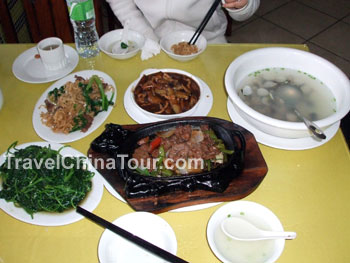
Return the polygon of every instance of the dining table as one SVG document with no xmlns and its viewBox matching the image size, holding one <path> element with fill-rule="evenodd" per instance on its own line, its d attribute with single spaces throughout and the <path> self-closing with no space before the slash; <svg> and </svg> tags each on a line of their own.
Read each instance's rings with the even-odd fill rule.
<svg viewBox="0 0 350 263">
<path fill-rule="evenodd" d="M 257 188 L 242 200 L 256 202 L 270 209 L 278 217 L 286 231 L 296 231 L 297 237 L 293 240 L 287 240 L 282 254 L 277 262 L 284 263 L 319 262 L 350 262 L 349 246 L 350 242 L 350 153 L 340 127 L 334 136 L 327 142 L 317 147 L 301 150 L 289 150 L 271 147 L 258 142 L 259 148 L 268 168 L 266 176 Z M 107 74 L 114 80 L 117 90 L 116 102 L 110 114 L 101 126 L 85 137 L 66 144 L 86 155 L 91 142 L 102 133 L 108 123 L 123 124 L 137 124 L 128 114 L 124 106 L 124 94 L 131 83 L 137 79 L 143 70 L 151 68 L 162 69 L 166 68 L 183 70 L 197 76 L 209 86 L 213 96 L 213 105 L 208 114 L 209 117 L 215 117 L 234 122 L 230 117 L 227 107 L 228 96 L 225 90 L 224 79 L 226 69 L 235 58 L 250 50 L 267 47 L 286 47 L 309 51 L 306 44 L 231 44 L 209 44 L 204 52 L 192 61 L 180 62 L 172 59 L 163 52 L 147 60 L 141 60 L 140 54 L 127 60 L 116 60 L 101 52 L 97 57 L 87 59 L 81 58 L 72 73 L 84 70 L 98 70 Z M 29 263 L 48 262 L 98 262 L 98 248 L 100 237 L 105 229 L 93 223 L 86 218 L 71 224 L 59 226 L 41 226 L 23 222 L 0 210 L 0 263 L 23 262 Z M 0 44 L 0 86 L 3 96 L 3 105 L 0 111 L 0 153 L 4 153 L 13 142 L 18 141 L 18 144 L 43 141 L 34 130 L 32 122 L 33 111 L 39 98 L 54 82 L 40 83 L 27 83 L 16 78 L 12 71 L 12 65 L 19 55 L 30 48 L 36 47 L 34 43 Z M 177 256 L 189 262 L 220 262 L 209 246 L 206 233 L 208 221 L 214 212 L 230 201 L 225 201 L 201 209 L 178 212 L 169 211 L 157 214 L 168 223 L 175 232 L 177 243 Z M 101 201 L 93 212 L 111 222 L 124 215 L 134 211 L 128 204 L 119 200 L 104 189 Z M 66 44 L 74 48 L 74 43 Z"/>
</svg>

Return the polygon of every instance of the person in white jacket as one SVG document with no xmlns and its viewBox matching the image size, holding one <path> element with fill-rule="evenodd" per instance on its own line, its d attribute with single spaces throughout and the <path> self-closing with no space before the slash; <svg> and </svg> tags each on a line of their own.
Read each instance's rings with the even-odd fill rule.
<svg viewBox="0 0 350 263">
<path fill-rule="evenodd" d="M 170 32 L 182 30 L 196 30 L 208 11 L 214 0 L 107 0 L 111 8 L 118 19 L 123 26 L 127 20 L 129 29 L 142 33 L 145 37 L 157 41 L 162 37 Z M 207 25 L 202 33 L 209 43 L 226 43 L 225 33 L 227 25 L 227 19 L 223 11 L 222 7 L 226 8 L 230 16 L 237 21 L 244 21 L 253 15 L 259 6 L 261 0 L 223 0 L 223 5 L 218 7 L 209 21 Z"/>
</svg>

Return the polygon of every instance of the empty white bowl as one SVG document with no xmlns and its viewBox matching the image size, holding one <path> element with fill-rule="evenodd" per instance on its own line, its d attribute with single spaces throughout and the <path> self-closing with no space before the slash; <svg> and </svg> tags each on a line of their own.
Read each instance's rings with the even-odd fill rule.
<svg viewBox="0 0 350 263">
<path fill-rule="evenodd" d="M 175 233 L 168 223 L 161 217 L 151 213 L 145 212 L 134 212 L 121 216 L 112 223 L 135 235 L 169 252 L 176 255 L 177 249 L 177 243 Z M 164 262 L 164 260 L 154 255 L 142 248 L 107 229 L 103 233 L 100 239 L 98 249 L 99 263 L 122 262 L 126 263 L 143 262 Z"/>
<path fill-rule="evenodd" d="M 203 89 L 202 85 L 198 79 L 193 75 L 185 71 L 176 69 L 148 69 L 141 72 L 140 76 L 134 83 L 134 87 L 132 88 L 132 92 L 130 92 L 131 100 L 135 108 L 137 108 L 139 111 L 148 116 L 157 119 L 167 119 L 178 118 L 182 117 L 193 116 L 193 115 L 197 108 L 199 103 L 203 102 Z M 176 114 L 156 114 L 145 110 L 138 105 L 135 100 L 133 90 L 144 75 L 149 75 L 157 72 L 165 72 L 182 74 L 192 79 L 196 82 L 199 87 L 200 91 L 200 96 L 196 104 L 190 109 L 184 112 Z"/>
<path fill-rule="evenodd" d="M 350 111 L 350 82 L 347 76 L 338 68 L 330 62 L 312 53 L 290 48 L 275 47 L 271 48 L 266 48 L 258 49 L 245 53 L 234 60 L 229 66 L 225 74 L 225 87 L 232 102 L 238 113 L 241 117 L 260 131 L 277 137 L 288 138 L 297 138 L 310 137 L 311 135 L 303 122 L 292 122 L 275 119 L 260 113 L 247 105 L 237 94 L 237 90 L 242 80 L 251 73 L 264 69 L 273 68 L 282 68 L 298 70 L 304 72 L 313 76 L 329 88 L 333 94 L 336 102 L 336 112 L 327 118 L 315 121 L 316 125 L 324 130 L 339 121 Z"/>
<path fill-rule="evenodd" d="M 127 39 L 131 42 L 136 46 L 130 48 L 127 53 L 123 54 L 120 54 L 112 53 L 113 46 L 119 42 L 121 41 L 123 29 L 118 29 L 109 32 L 105 34 L 99 39 L 98 43 L 99 47 L 104 53 L 113 58 L 122 60 L 130 58 L 136 55 L 139 51 L 144 45 L 145 41 L 145 39 L 143 35 L 135 31 L 129 30 Z"/>
<path fill-rule="evenodd" d="M 207 237 L 209 245 L 214 254 L 224 263 L 246 263 L 250 262 L 261 263 L 273 263 L 279 258 L 283 251 L 285 243 L 284 239 L 265 240 L 255 241 L 239 241 L 228 238 L 222 231 L 220 226 L 222 221 L 229 216 L 242 218 L 248 221 L 257 227 L 264 230 L 279 231 L 284 231 L 281 223 L 275 214 L 267 208 L 257 203 L 249 201 L 233 201 L 217 209 L 211 217 L 207 226 Z"/>
<path fill-rule="evenodd" d="M 183 62 L 191 60 L 197 57 L 206 49 L 207 45 L 207 40 L 201 34 L 195 44 L 198 48 L 198 52 L 194 54 L 188 55 L 178 55 L 174 53 L 171 49 L 171 45 L 172 46 L 181 42 L 189 42 L 195 32 L 193 31 L 176 31 L 164 36 L 160 41 L 160 45 L 162 50 L 169 56 L 174 59 Z"/>
</svg>

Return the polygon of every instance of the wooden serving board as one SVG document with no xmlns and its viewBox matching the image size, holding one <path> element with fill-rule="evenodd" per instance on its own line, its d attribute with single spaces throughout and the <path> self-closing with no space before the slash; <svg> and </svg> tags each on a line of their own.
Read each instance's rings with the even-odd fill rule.
<svg viewBox="0 0 350 263">
<path fill-rule="evenodd" d="M 176 191 L 165 195 L 136 198 L 129 198 L 125 195 L 123 178 L 119 177 L 115 170 L 101 169 L 101 167 L 95 167 L 109 183 L 127 202 L 135 211 L 146 211 L 155 213 L 159 213 L 183 207 L 194 205 L 214 202 L 231 201 L 241 199 L 252 193 L 259 185 L 263 180 L 268 170 L 266 163 L 254 137 L 249 131 L 235 124 L 231 123 L 235 128 L 243 133 L 246 141 L 246 147 L 244 168 L 241 174 L 233 179 L 226 190 L 222 193 L 200 190 L 196 190 L 192 192 L 180 191 Z M 93 164 L 99 164 L 99 161 L 94 161 L 95 158 L 101 158 L 105 160 L 112 157 L 107 154 L 97 153 L 90 148 L 87 152 Z M 137 124 L 135 125 L 123 125 L 122 128 L 134 131 L 150 124 Z"/>
</svg>

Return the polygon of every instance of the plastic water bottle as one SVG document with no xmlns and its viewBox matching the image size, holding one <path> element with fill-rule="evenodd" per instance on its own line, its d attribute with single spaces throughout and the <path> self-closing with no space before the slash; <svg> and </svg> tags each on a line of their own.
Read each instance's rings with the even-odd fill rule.
<svg viewBox="0 0 350 263">
<path fill-rule="evenodd" d="M 99 54 L 98 41 L 98 35 L 96 30 L 95 21 L 95 14 L 94 9 L 93 0 L 67 0 L 67 3 L 71 22 L 73 26 L 75 42 L 77 51 L 80 56 L 84 58 L 88 58 L 93 57 Z"/>
</svg>

